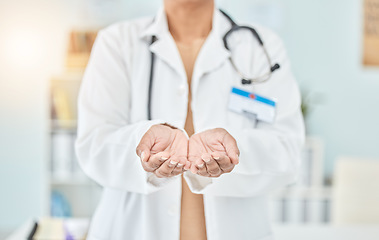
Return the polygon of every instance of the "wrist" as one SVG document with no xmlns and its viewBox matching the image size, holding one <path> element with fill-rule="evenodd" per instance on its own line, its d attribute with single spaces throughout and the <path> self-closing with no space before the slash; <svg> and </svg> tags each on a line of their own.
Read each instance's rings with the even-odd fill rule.
<svg viewBox="0 0 379 240">
<path fill-rule="evenodd" d="M 178 129 L 178 128 L 167 123 L 161 123 L 163 124 L 159 124 L 167 127 L 168 127 L 172 129 Z"/>
<path fill-rule="evenodd" d="M 187 138 L 188 139 L 189 137 L 186 131 L 185 130 L 174 126 L 166 122 L 167 123 L 156 124 L 159 126 L 163 126 L 171 129 L 171 130 L 180 132 L 184 134 Z"/>
</svg>

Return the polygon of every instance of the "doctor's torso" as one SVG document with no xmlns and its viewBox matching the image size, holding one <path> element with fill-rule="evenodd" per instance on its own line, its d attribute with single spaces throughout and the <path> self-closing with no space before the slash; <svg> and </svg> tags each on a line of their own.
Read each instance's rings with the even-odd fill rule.
<svg viewBox="0 0 379 240">
<path fill-rule="evenodd" d="M 168 29 L 163 9 L 153 18 L 147 18 L 115 24 L 101 31 L 95 45 L 84 79 L 79 102 L 79 133 L 77 148 L 80 163 L 84 171 L 105 188 L 102 198 L 94 215 L 88 239 L 179 240 L 181 176 L 170 179 L 157 179 L 144 172 L 135 153 L 135 146 L 144 132 L 154 123 L 166 122 L 183 129 L 186 121 L 189 91 L 186 72 L 176 45 Z M 200 50 L 193 69 L 191 85 L 191 106 L 195 133 L 212 128 L 224 128 L 235 137 L 241 151 L 240 162 L 231 173 L 216 179 L 206 178 L 185 173 L 184 177 L 192 192 L 204 194 L 204 207 L 208 240 L 224 240 L 235 239 L 267 240 L 271 238 L 266 202 L 266 196 L 270 191 L 293 181 L 298 164 L 298 146 L 302 141 L 304 132 L 300 110 L 300 99 L 297 85 L 292 75 L 284 48 L 279 38 L 264 27 L 256 28 L 265 43 L 271 57 L 282 65 L 281 69 L 266 83 L 254 86 L 241 84 L 241 79 L 227 59 L 231 56 L 243 71 L 254 76 L 265 73 L 267 66 L 263 51 L 249 33 L 238 33 L 231 39 L 232 51 L 225 50 L 221 37 L 230 29 L 230 22 L 215 9 L 212 29 Z M 266 123 L 228 110 L 229 97 L 233 86 L 277 100 L 276 119 L 275 123 Z M 152 121 L 147 121 L 147 111 L 151 52 L 155 53 L 154 80 L 152 84 L 151 109 Z M 157 36 L 157 41 L 151 44 L 152 35 Z"/>
<path fill-rule="evenodd" d="M 167 29 L 157 33 L 159 39 L 151 45 L 151 36 L 148 32 L 154 24 L 150 18 L 130 23 L 130 22 L 119 25 L 117 30 L 122 32 L 122 28 L 130 33 L 119 32 L 120 36 L 114 36 L 120 38 L 121 44 L 125 45 L 121 50 L 129 70 L 128 74 L 130 78 L 130 92 L 126 94 L 132 99 L 130 109 L 131 122 L 146 120 L 151 58 L 151 51 L 155 54 L 154 70 L 152 88 L 152 118 L 166 120 L 176 126 L 183 127 L 186 117 L 189 91 L 186 72 L 174 40 Z M 255 40 L 247 32 L 241 34 L 240 39 L 234 39 L 235 45 L 233 53 L 226 50 L 222 41 L 222 36 L 230 27 L 230 23 L 218 13 L 214 18 L 219 18 L 217 30 L 213 29 L 203 44 L 193 69 L 191 85 L 193 119 L 195 132 L 211 128 L 231 126 L 238 127 L 250 127 L 255 126 L 256 122 L 243 116 L 227 111 L 230 92 L 232 87 L 238 87 L 250 91 L 262 89 L 262 93 L 272 97 L 269 91 L 264 91 L 264 87 L 247 85 L 242 85 L 240 77 L 229 63 L 228 57 L 232 56 L 242 69 L 249 74 L 256 75 L 266 71 L 267 66 L 262 50 Z M 247 35 L 247 40 L 243 39 Z"/>
</svg>

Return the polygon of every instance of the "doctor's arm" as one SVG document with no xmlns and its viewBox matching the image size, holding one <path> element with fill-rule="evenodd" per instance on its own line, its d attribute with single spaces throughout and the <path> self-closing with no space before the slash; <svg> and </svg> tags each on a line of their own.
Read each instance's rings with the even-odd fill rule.
<svg viewBox="0 0 379 240">
<path fill-rule="evenodd" d="M 207 177 L 196 175 L 186 174 L 191 190 L 198 193 L 220 196 L 246 197 L 267 194 L 273 190 L 284 186 L 294 182 L 297 177 L 300 164 L 301 150 L 304 139 L 304 124 L 300 106 L 301 104 L 301 98 L 297 84 L 291 72 L 289 61 L 286 55 L 285 50 L 279 39 L 274 39 L 276 44 L 270 44 L 271 54 L 273 61 L 281 64 L 281 69 L 274 73 L 271 79 L 267 82 L 265 87 L 269 95 L 276 97 L 278 103 L 276 121 L 272 124 L 261 122 L 257 123 L 257 128 L 250 128 L 242 129 L 235 126 L 229 126 L 224 129 L 235 139 L 240 153 L 239 162 L 230 173 L 223 174 L 217 178 Z"/>
<path fill-rule="evenodd" d="M 161 129 L 161 132 L 170 131 L 170 127 L 164 126 L 158 127 L 165 121 L 157 120 L 150 121 L 144 120 L 134 123 L 129 123 L 129 116 L 131 101 L 130 74 L 130 64 L 126 57 L 121 57 L 124 52 L 124 41 L 117 35 L 119 31 L 113 28 L 100 31 L 94 45 L 90 60 L 85 73 L 78 100 L 78 134 L 76 142 L 76 152 L 80 166 L 87 175 L 102 186 L 146 194 L 155 191 L 168 182 L 170 179 L 162 179 L 157 177 L 154 171 L 146 172 L 141 164 L 141 160 L 136 154 L 136 147 L 146 132 L 150 129 Z M 143 163 L 147 166 L 155 162 L 165 163 L 157 158 L 151 160 L 146 153 Z"/>
</svg>

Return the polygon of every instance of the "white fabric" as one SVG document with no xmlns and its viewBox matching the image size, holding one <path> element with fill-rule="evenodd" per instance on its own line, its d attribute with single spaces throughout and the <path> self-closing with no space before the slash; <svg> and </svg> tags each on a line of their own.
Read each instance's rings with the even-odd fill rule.
<svg viewBox="0 0 379 240">
<path fill-rule="evenodd" d="M 135 152 L 136 147 L 144 133 L 154 124 L 167 122 L 180 128 L 184 127 L 187 111 L 188 92 L 186 74 L 174 41 L 168 30 L 166 17 L 162 8 L 155 17 L 119 23 L 100 31 L 87 68 L 80 93 L 78 138 L 76 144 L 77 155 L 81 166 L 87 175 L 104 187 L 103 197 L 93 218 L 88 239 L 173 240 L 179 240 L 180 217 L 181 178 L 160 179 L 144 171 Z M 246 73 L 260 75 L 267 71 L 267 63 L 261 48 L 249 33 L 239 32 L 230 37 L 234 51 L 230 52 L 223 47 L 222 37 L 230 28 L 230 23 L 219 11 L 215 9 L 212 30 L 200 52 L 195 65 L 192 82 L 192 107 L 195 132 L 218 127 L 224 128 L 236 138 L 241 153 L 240 164 L 236 166 L 233 172 L 214 179 L 197 176 L 189 172 L 184 174 L 192 192 L 204 194 L 204 200 L 208 240 L 252 239 L 271 239 L 265 195 L 274 189 L 285 186 L 295 180 L 300 161 L 300 149 L 304 136 L 304 130 L 300 107 L 300 97 L 297 85 L 291 73 L 289 62 L 281 40 L 268 29 L 254 25 L 264 42 L 273 61 L 279 63 L 281 67 L 268 82 L 254 87 L 241 84 L 241 80 L 227 59 L 230 55 Z M 274 125 L 255 121 L 227 110 L 229 92 L 232 85 L 277 100 L 277 117 Z M 156 54 L 155 71 L 152 98 L 152 121 L 147 121 L 147 105 L 151 50 Z M 150 46 L 151 35 L 156 35 L 158 40 Z"/>
</svg>

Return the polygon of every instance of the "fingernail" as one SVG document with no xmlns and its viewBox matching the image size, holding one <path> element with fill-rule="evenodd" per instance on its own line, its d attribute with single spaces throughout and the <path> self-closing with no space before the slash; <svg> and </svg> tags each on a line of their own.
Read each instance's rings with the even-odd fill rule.
<svg viewBox="0 0 379 240">
<path fill-rule="evenodd" d="M 176 162 L 172 160 L 171 159 L 170 164 L 175 165 L 179 163 L 177 162 Z"/>
<path fill-rule="evenodd" d="M 211 160 L 210 157 L 202 157 L 203 160 L 207 163 Z"/>
<path fill-rule="evenodd" d="M 204 167 L 204 163 L 200 164 L 199 163 L 198 168 L 203 168 Z"/>
<path fill-rule="evenodd" d="M 212 157 L 216 160 L 219 160 L 221 158 L 219 157 Z"/>
<path fill-rule="evenodd" d="M 144 159 L 145 153 L 143 151 L 141 154 L 141 160 L 144 161 L 146 160 Z"/>
<path fill-rule="evenodd" d="M 185 165 L 181 163 L 179 163 L 178 162 L 177 167 L 181 167 Z"/>
<path fill-rule="evenodd" d="M 160 160 L 164 160 L 164 161 L 168 159 L 167 157 L 163 157 L 163 155 L 160 159 Z"/>
</svg>

